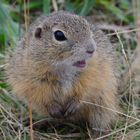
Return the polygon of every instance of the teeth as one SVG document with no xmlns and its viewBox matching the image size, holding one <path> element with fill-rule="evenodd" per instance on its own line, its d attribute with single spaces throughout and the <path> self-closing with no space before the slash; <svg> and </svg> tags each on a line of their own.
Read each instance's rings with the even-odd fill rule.
<svg viewBox="0 0 140 140">
<path fill-rule="evenodd" d="M 85 63 L 84 59 L 83 61 L 78 61 L 79 64 L 85 64 Z"/>
<path fill-rule="evenodd" d="M 79 67 L 80 68 L 84 68 L 86 65 L 86 61 L 84 60 L 80 60 L 82 61 L 78 61 L 73 64 L 73 66 Z"/>
</svg>

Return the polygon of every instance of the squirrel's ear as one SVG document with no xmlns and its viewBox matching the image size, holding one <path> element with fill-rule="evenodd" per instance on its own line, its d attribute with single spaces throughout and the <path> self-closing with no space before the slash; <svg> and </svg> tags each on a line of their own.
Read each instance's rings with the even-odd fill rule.
<svg viewBox="0 0 140 140">
<path fill-rule="evenodd" d="M 42 28 L 41 27 L 37 27 L 35 30 L 35 34 L 34 34 L 36 38 L 41 38 L 42 30 Z"/>
</svg>

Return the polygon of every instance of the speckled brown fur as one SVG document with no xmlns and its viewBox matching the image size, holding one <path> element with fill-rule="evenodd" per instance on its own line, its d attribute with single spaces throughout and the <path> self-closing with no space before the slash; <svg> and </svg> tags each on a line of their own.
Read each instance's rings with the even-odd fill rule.
<svg viewBox="0 0 140 140">
<path fill-rule="evenodd" d="M 57 12 L 47 16 L 43 16 L 36 21 L 31 25 L 29 30 L 17 45 L 16 49 L 12 53 L 8 60 L 6 69 L 7 71 L 8 81 L 12 86 L 15 93 L 21 100 L 27 103 L 31 101 L 36 112 L 42 115 L 50 115 L 53 117 L 70 119 L 75 121 L 80 120 L 87 121 L 92 127 L 101 128 L 103 129 L 109 127 L 116 118 L 117 102 L 116 96 L 117 90 L 116 80 L 114 74 L 112 54 L 112 47 L 107 38 L 104 34 L 93 26 L 93 28 L 84 18 L 65 12 Z M 53 32 L 58 29 L 62 30 L 67 38 L 67 41 L 63 42 L 59 42 L 54 39 Z M 80 70 L 72 65 L 74 62 L 85 59 L 87 63 L 86 68 Z M 97 49 L 91 58 L 85 52 L 97 46 Z M 41 34 L 36 38 L 35 34 L 37 28 L 41 28 Z"/>
</svg>

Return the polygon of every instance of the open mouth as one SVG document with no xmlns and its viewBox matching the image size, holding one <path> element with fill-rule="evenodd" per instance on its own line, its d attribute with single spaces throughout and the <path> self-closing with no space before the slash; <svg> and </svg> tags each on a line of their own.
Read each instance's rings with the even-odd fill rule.
<svg viewBox="0 0 140 140">
<path fill-rule="evenodd" d="M 78 61 L 73 64 L 73 66 L 75 66 L 79 68 L 84 68 L 86 65 L 86 61 L 84 60 L 80 60 L 82 61 Z"/>
</svg>

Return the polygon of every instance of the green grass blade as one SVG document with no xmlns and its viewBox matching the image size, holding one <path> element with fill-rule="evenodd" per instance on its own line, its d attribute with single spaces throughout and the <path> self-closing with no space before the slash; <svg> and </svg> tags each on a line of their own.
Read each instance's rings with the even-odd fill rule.
<svg viewBox="0 0 140 140">
<path fill-rule="evenodd" d="M 50 13 L 50 0 L 43 0 L 43 10 L 44 14 L 46 14 Z"/>
<path fill-rule="evenodd" d="M 95 3 L 95 0 L 84 0 L 84 4 L 82 9 L 79 14 L 82 15 L 87 15 L 92 9 Z"/>
</svg>

